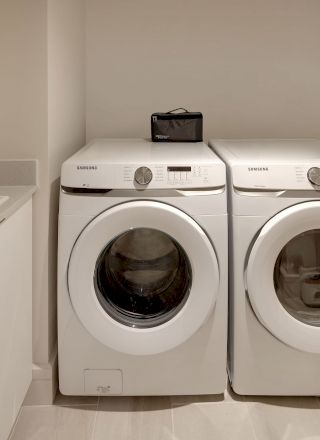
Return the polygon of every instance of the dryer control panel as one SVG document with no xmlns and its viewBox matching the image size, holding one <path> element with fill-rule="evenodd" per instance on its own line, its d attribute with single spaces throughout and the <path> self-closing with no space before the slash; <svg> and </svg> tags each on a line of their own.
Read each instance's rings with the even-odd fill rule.
<svg viewBox="0 0 320 440">
<path fill-rule="evenodd" d="M 298 165 L 294 164 L 285 164 L 265 163 L 252 163 L 245 165 L 233 165 L 233 186 L 240 189 L 283 190 L 312 190 L 310 189 L 320 190 L 320 163 L 302 163 Z"/>
</svg>

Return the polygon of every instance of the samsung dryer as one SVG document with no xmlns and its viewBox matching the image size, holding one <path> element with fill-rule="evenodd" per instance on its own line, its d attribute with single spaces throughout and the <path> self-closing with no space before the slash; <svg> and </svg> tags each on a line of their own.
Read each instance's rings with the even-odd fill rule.
<svg viewBox="0 0 320 440">
<path fill-rule="evenodd" d="M 237 393 L 251 395 L 320 395 L 320 205 L 320 140 L 253 140 L 212 140 L 211 145 L 227 165 L 230 203 L 230 293 L 229 374 L 233 388 Z"/>
<path fill-rule="evenodd" d="M 61 393 L 69 395 L 162 395 L 223 393 L 226 380 L 227 314 L 227 222 L 225 164 L 203 143 L 186 143 L 158 144 L 142 139 L 98 139 L 91 142 L 62 165 L 59 222 L 58 279 L 58 328 L 59 380 Z"/>
</svg>

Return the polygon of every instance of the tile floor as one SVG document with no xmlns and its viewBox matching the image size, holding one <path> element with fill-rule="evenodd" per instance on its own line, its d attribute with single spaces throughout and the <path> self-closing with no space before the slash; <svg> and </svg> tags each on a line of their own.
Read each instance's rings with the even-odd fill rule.
<svg viewBox="0 0 320 440">
<path fill-rule="evenodd" d="M 135 398 L 121 397 L 108 398 L 80 397 L 66 397 L 58 394 L 54 406 L 29 406 L 23 407 L 9 440 L 198 440 L 320 440 L 320 398 L 245 398 L 234 394 L 228 389 L 224 395 L 214 396 L 140 397 Z"/>
</svg>

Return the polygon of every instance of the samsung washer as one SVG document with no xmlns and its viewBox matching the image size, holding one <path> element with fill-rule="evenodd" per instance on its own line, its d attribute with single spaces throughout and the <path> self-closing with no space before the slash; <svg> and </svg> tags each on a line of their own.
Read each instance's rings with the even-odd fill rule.
<svg viewBox="0 0 320 440">
<path fill-rule="evenodd" d="M 320 369 L 320 151 L 320 141 L 312 139 L 274 140 L 212 140 L 211 145 L 227 165 L 230 203 L 230 296 L 229 373 L 233 389 L 239 394 L 266 395 L 320 395 L 319 373 Z"/>
<path fill-rule="evenodd" d="M 227 223 L 225 165 L 204 143 L 156 144 L 144 139 L 98 139 L 91 142 L 62 165 L 59 221 L 58 288 L 59 381 L 61 393 L 72 395 L 158 395 L 222 393 L 225 387 L 226 374 L 227 318 Z"/>
</svg>

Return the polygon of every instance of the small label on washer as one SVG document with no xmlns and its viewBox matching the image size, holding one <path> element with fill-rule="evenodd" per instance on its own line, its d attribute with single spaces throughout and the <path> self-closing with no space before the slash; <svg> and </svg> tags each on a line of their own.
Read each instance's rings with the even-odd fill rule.
<svg viewBox="0 0 320 440">
<path fill-rule="evenodd" d="M 93 395 L 105 395 L 109 394 L 116 395 L 122 393 L 122 371 L 114 369 L 102 369 L 100 370 L 88 369 L 84 371 L 84 375 L 85 393 Z"/>
</svg>

